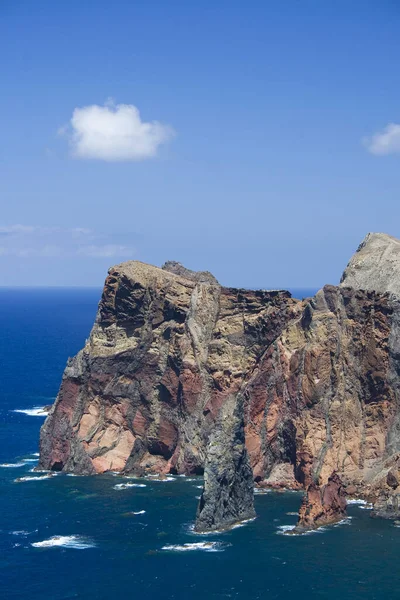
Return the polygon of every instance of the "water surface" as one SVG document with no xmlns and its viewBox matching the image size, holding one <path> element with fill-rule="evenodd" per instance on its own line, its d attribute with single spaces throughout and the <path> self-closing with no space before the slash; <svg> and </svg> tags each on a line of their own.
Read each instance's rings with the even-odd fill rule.
<svg viewBox="0 0 400 600">
<path fill-rule="evenodd" d="M 50 402 L 55 397 L 66 359 L 82 346 L 92 324 L 99 296 L 99 290 L 60 290 L 0 290 L 0 358 L 1 372 L 0 395 L 0 464 L 17 465 L 0 467 L 0 570 L 2 597 L 7 599 L 56 600 L 75 598 L 90 600 L 137 598 L 141 600 L 187 599 L 194 600 L 233 598 L 244 600 L 277 599 L 380 600 L 399 597 L 399 574 L 400 530 L 392 522 L 370 519 L 369 511 L 353 505 L 348 509 L 351 519 L 339 526 L 327 528 L 319 533 L 296 537 L 284 534 L 285 528 L 295 523 L 300 497 L 298 493 L 271 493 L 256 496 L 257 519 L 245 526 L 223 534 L 202 536 L 191 531 L 202 479 L 176 477 L 167 482 L 127 479 L 112 476 L 76 477 L 61 475 L 42 479 L 47 474 L 31 473 L 37 459 L 39 429 L 44 418 L 14 411 L 34 408 Z"/>
</svg>

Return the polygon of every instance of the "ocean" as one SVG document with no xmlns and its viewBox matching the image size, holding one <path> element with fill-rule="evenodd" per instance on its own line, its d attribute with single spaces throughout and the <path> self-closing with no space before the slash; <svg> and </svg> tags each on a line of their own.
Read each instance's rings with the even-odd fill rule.
<svg viewBox="0 0 400 600">
<path fill-rule="evenodd" d="M 45 473 L 32 472 L 37 460 L 39 429 L 44 420 L 37 409 L 54 401 L 67 358 L 80 349 L 89 333 L 95 315 L 100 290 L 70 289 L 0 289 L 0 588 L 3 599 L 55 600 L 68 599 L 102 600 L 136 598 L 143 600 L 271 599 L 384 600 L 400 597 L 400 575 L 398 565 L 400 550 L 400 528 L 390 521 L 372 519 L 367 506 L 350 505 L 349 518 L 342 523 L 307 535 L 291 536 L 288 531 L 295 521 L 302 494 L 295 492 L 256 494 L 257 520 L 225 533 L 205 536 L 193 534 L 192 527 L 202 480 L 198 477 L 172 477 L 163 482 L 114 476 L 75 477 L 60 474 L 50 477 Z M 299 297 L 311 295 L 314 290 L 294 291 Z"/>
</svg>

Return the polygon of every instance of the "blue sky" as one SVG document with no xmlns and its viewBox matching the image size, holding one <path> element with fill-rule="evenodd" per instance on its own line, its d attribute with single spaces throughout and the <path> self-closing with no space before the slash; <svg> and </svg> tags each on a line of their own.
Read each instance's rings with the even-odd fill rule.
<svg viewBox="0 0 400 600">
<path fill-rule="evenodd" d="M 316 287 L 336 282 L 351 255 L 367 231 L 384 231 L 400 238 L 400 79 L 398 65 L 400 51 L 400 6 L 397 1 L 291 0 L 272 1 L 198 0 L 97 1 L 3 0 L 0 4 L 1 97 L 0 194 L 0 285 L 102 285 L 108 266 L 132 258 L 159 265 L 168 259 L 179 260 L 192 269 L 210 269 L 223 284 L 247 287 Z"/>
</svg>

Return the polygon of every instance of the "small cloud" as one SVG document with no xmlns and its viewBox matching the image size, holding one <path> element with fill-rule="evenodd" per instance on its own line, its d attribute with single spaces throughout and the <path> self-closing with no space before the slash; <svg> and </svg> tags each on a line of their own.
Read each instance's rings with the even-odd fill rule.
<svg viewBox="0 0 400 600">
<path fill-rule="evenodd" d="M 142 121 L 139 111 L 133 104 L 116 104 L 111 99 L 106 102 L 104 106 L 92 105 L 80 108 L 75 108 L 69 126 L 60 128 L 58 133 L 69 138 L 72 156 L 79 159 L 95 159 L 113 162 L 122 161 L 138 161 L 151 158 L 156 156 L 159 146 L 170 140 L 175 134 L 173 129 L 169 126 L 156 121 L 148 122 Z"/>
<path fill-rule="evenodd" d="M 397 153 L 400 153 L 400 124 L 390 123 L 382 131 L 375 134 L 371 137 L 363 140 L 366 147 L 370 153 L 377 155 L 385 155 Z"/>
<path fill-rule="evenodd" d="M 91 229 L 80 227 L 76 227 L 71 229 L 71 233 L 73 237 L 82 237 L 91 236 L 93 233 Z"/>
<path fill-rule="evenodd" d="M 47 258 L 66 257 L 75 258 L 84 256 L 90 258 L 132 257 L 135 251 L 131 246 L 118 244 L 118 235 L 100 234 L 88 228 L 82 227 L 62 228 L 64 227 L 35 226 L 16 224 L 14 225 L 0 226 L 0 235 L 1 241 L 0 256 L 15 256 L 21 258 L 29 258 L 36 257 Z"/>
<path fill-rule="evenodd" d="M 33 226 L 27 226 L 19 224 L 14 224 L 16 225 L 4 226 L 0 226 L 0 235 L 5 235 L 26 234 L 30 234 L 34 232 L 36 228 Z"/>
<path fill-rule="evenodd" d="M 121 245 L 111 244 L 105 245 L 96 245 L 84 246 L 78 249 L 77 254 L 95 258 L 108 257 L 114 257 L 118 256 L 125 257 L 131 257 L 134 253 L 134 249 L 130 247 Z"/>
</svg>

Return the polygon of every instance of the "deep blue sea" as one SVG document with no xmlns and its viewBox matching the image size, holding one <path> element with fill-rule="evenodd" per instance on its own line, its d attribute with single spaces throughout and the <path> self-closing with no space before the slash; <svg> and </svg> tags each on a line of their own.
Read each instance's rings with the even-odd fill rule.
<svg viewBox="0 0 400 600">
<path fill-rule="evenodd" d="M 256 496 L 257 520 L 224 534 L 197 536 L 191 530 L 201 484 L 201 478 L 175 478 L 164 482 L 128 479 L 113 476 L 73 477 L 61 474 L 45 479 L 46 474 L 31 472 L 37 458 L 39 429 L 44 418 L 14 411 L 31 409 L 50 403 L 55 397 L 66 360 L 82 346 L 90 331 L 99 297 L 100 290 L 3 290 L 0 294 L 0 464 L 0 475 L 0 591 L 3 599 L 57 600 L 77 598 L 87 600 L 133 599 L 148 600 L 269 599 L 384 600 L 400 598 L 400 530 L 392 522 L 370 519 L 370 511 L 351 505 L 347 522 L 320 532 L 297 537 L 284 534 L 285 527 L 295 524 L 301 494 L 272 492 Z M 312 291 L 302 290 L 297 296 L 308 296 Z"/>
</svg>

